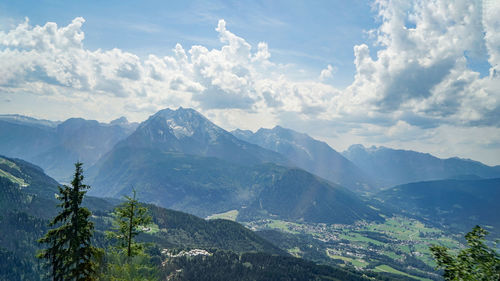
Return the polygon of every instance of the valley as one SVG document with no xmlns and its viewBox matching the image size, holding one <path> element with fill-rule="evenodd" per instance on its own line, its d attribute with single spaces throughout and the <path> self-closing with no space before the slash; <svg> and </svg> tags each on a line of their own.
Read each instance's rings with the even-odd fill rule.
<svg viewBox="0 0 500 281">
<path fill-rule="evenodd" d="M 262 220 L 243 223 L 249 228 L 256 231 L 269 240 L 287 250 L 291 254 L 298 257 L 306 257 L 329 264 L 337 264 L 343 266 L 351 266 L 359 270 L 372 270 L 379 271 L 385 268 L 391 268 L 424 280 L 431 278 L 435 280 L 440 280 L 440 276 L 433 270 L 436 265 L 429 249 L 430 244 L 442 245 L 454 250 L 462 249 L 463 245 L 462 234 L 452 234 L 435 227 L 427 226 L 417 220 L 405 217 L 397 216 L 388 218 L 384 223 L 359 221 L 352 225 L 334 224 L 316 224 L 284 221 L 280 220 Z M 285 235 L 275 234 L 270 231 L 276 231 L 286 233 Z"/>
</svg>

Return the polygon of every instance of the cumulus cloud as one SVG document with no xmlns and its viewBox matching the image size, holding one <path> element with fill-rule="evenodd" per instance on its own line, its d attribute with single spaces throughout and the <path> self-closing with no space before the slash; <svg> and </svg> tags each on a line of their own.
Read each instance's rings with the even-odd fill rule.
<svg viewBox="0 0 500 281">
<path fill-rule="evenodd" d="M 330 65 L 328 65 L 327 68 L 322 70 L 319 77 L 321 81 L 327 80 L 329 78 L 333 77 L 333 73 L 337 70 Z"/>
<path fill-rule="evenodd" d="M 474 125 L 481 121 L 486 125 L 496 125 L 487 121 L 490 114 L 496 115 L 500 101 L 498 78 L 495 74 L 496 51 L 500 45 L 496 38 L 500 31 L 497 23 L 500 16 L 500 10 L 491 9 L 482 17 L 481 1 L 420 1 L 416 2 L 380 0 L 375 2 L 382 24 L 370 33 L 375 34 L 377 43 L 381 46 L 374 59 L 370 55 L 369 47 L 364 44 L 354 47 L 356 71 L 355 80 L 344 93 L 348 99 L 356 101 L 355 105 L 367 107 L 390 116 L 397 122 L 404 111 L 406 116 L 420 116 L 405 121 L 417 126 L 426 126 L 430 118 L 440 124 L 446 123 L 468 125 Z M 467 68 L 465 53 L 481 56 L 487 50 L 492 71 L 491 76 L 480 79 L 479 74 Z M 347 103 L 346 108 L 351 109 L 351 104 Z M 418 120 L 426 120 L 421 125 Z M 490 4 L 498 8 L 499 4 Z"/>
<path fill-rule="evenodd" d="M 106 106 L 115 107 L 109 114 L 122 111 L 142 117 L 164 107 L 193 107 L 214 118 L 222 125 L 228 128 L 238 127 L 255 129 L 270 122 L 300 126 L 295 128 L 327 137 L 349 134 L 359 139 L 384 142 L 393 137 L 402 141 L 421 136 L 430 140 L 438 135 L 430 133 L 444 126 L 470 128 L 481 127 L 495 130 L 500 126 L 500 6 L 497 2 L 460 0 L 453 1 L 441 0 L 412 1 L 376 0 L 373 5 L 381 24 L 369 32 L 377 46 L 362 44 L 353 47 L 355 71 L 353 83 L 344 89 L 338 89 L 327 82 L 337 70 L 331 64 L 322 70 L 317 80 L 298 80 L 284 74 L 282 65 L 273 62 L 268 46 L 264 41 L 253 46 L 243 38 L 231 32 L 223 19 L 214 27 L 222 47 L 211 49 L 198 45 L 187 48 L 179 44 L 174 47 L 170 56 L 161 57 L 154 55 L 141 58 L 134 54 L 117 49 L 92 51 L 85 48 L 83 28 L 84 18 L 75 18 L 69 25 L 60 27 L 50 22 L 42 26 L 31 26 L 28 19 L 13 29 L 0 31 L 0 91 L 11 96 L 29 94 L 37 97 L 89 105 L 99 103 L 91 110 L 102 115 Z M 467 67 L 466 55 L 486 59 L 491 66 L 489 75 L 484 77 Z M 379 50 L 375 53 L 369 52 L 374 46 Z"/>
</svg>

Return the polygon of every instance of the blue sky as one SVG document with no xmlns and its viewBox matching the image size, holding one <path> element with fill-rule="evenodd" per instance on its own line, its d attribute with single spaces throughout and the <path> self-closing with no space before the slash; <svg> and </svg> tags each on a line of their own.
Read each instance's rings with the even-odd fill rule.
<svg viewBox="0 0 500 281">
<path fill-rule="evenodd" d="M 329 64 L 343 71 L 337 71 L 330 81 L 341 88 L 352 83 L 355 69 L 353 63 L 354 58 L 353 46 L 370 40 L 366 32 L 375 27 L 377 19 L 371 3 L 366 1 L 354 1 L 337 0 L 333 1 L 136 1 L 8 1 L 0 4 L 0 14 L 10 26 L 18 24 L 28 17 L 32 25 L 44 25 L 48 20 L 66 26 L 76 17 L 82 17 L 87 20 L 82 29 L 85 33 L 85 46 L 91 50 L 119 48 L 143 56 L 151 54 L 161 55 L 169 55 L 177 42 L 184 46 L 201 45 L 213 48 L 221 46 L 214 29 L 219 19 L 224 19 L 230 26 L 233 33 L 242 35 L 252 46 L 262 41 L 267 42 L 272 53 L 273 61 L 286 64 L 295 64 L 305 77 L 315 75 Z"/>
<path fill-rule="evenodd" d="M 437 0 L 407 1 L 389 0 L 357 1 L 2 1 L 0 8 L 0 113 L 15 113 L 55 120 L 78 116 L 106 122 L 124 115 L 132 121 L 142 121 L 159 109 L 182 106 L 195 108 L 224 128 L 255 129 L 280 125 L 304 132 L 327 142 L 335 149 L 342 150 L 352 144 L 379 145 L 429 152 L 441 157 L 457 156 L 479 160 L 492 165 L 500 164 L 500 4 L 492 0 Z"/>
</svg>

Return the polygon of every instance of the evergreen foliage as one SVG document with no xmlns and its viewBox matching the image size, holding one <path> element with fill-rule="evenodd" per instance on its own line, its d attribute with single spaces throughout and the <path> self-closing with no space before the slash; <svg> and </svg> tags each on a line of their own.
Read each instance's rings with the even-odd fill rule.
<svg viewBox="0 0 500 281">
<path fill-rule="evenodd" d="M 75 165 L 75 172 L 71 187 L 66 185 L 59 187 L 59 196 L 58 198 L 61 202 L 58 206 L 62 209 L 58 215 L 50 222 L 49 226 L 54 227 L 47 232 L 45 236 L 40 239 L 38 243 L 48 244 L 48 248 L 41 251 L 37 257 L 48 260 L 48 264 L 51 269 L 50 274 L 54 281 L 65 280 L 73 280 L 77 281 L 84 280 L 94 280 L 96 264 L 94 257 L 97 250 L 90 244 L 93 232 L 94 224 L 90 221 L 91 213 L 87 208 L 81 207 L 83 198 L 89 186 L 83 184 L 83 177 L 82 163 L 78 162 Z"/>
<path fill-rule="evenodd" d="M 120 249 L 125 250 L 127 257 L 135 256 L 143 251 L 143 245 L 134 241 L 134 237 L 141 233 L 148 224 L 152 222 L 152 218 L 148 213 L 148 209 L 140 204 L 136 197 L 136 191 L 133 189 L 133 197 L 125 196 L 126 201 L 116 207 L 113 214 L 114 220 L 114 232 L 108 232 L 109 236 L 117 240 L 117 247 Z"/>
<path fill-rule="evenodd" d="M 103 272 L 99 279 L 102 281 L 153 281 L 158 280 L 158 270 L 150 261 L 151 259 L 149 255 L 143 253 L 130 257 L 123 254 L 123 252 L 114 250 L 109 250 L 106 255 L 106 264 Z"/>
<path fill-rule="evenodd" d="M 500 256 L 495 250 L 488 247 L 485 243 L 485 236 L 489 233 L 479 226 L 475 226 L 471 231 L 464 236 L 467 241 L 468 247 L 462 250 L 455 256 L 449 253 L 447 248 L 443 246 L 434 245 L 430 247 L 439 268 L 443 268 L 444 272 L 443 276 L 445 280 L 495 281 L 500 280 Z"/>
<path fill-rule="evenodd" d="M 163 274 L 166 280 L 179 281 L 193 280 L 194 281 L 221 281 L 226 280 L 255 281 L 261 280 L 264 281 L 302 281 L 311 280 L 320 281 L 324 280 L 335 281 L 351 281 L 386 280 L 408 280 L 405 278 L 397 278 L 383 276 L 372 272 L 366 272 L 362 274 L 346 269 L 316 264 L 316 263 L 297 258 L 286 256 L 272 255 L 265 253 L 244 253 L 240 255 L 230 251 L 214 250 L 211 256 L 200 255 L 196 256 L 183 256 L 166 260 L 163 267 Z"/>
<path fill-rule="evenodd" d="M 124 281 L 128 280 L 135 281 L 149 281 L 158 280 L 157 275 L 158 270 L 150 263 L 151 258 L 144 250 L 144 243 L 135 242 L 135 237 L 144 231 L 147 225 L 152 222 L 152 218 L 147 209 L 136 198 L 136 191 L 133 189 L 133 197 L 125 196 L 125 201 L 116 207 L 112 214 L 114 219 L 113 224 L 113 231 L 106 231 L 108 237 L 115 241 L 115 247 L 110 248 L 105 257 L 106 261 L 105 269 L 101 276 L 100 280 L 107 281 Z"/>
</svg>

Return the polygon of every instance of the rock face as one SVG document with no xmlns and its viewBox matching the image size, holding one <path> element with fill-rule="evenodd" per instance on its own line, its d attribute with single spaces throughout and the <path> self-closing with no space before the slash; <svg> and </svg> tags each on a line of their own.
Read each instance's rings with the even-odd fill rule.
<svg viewBox="0 0 500 281">
<path fill-rule="evenodd" d="M 142 148 L 149 148 L 164 152 L 177 152 L 192 155 L 214 157 L 235 163 L 246 165 L 252 165 L 260 163 L 271 162 L 285 164 L 289 161 L 286 158 L 278 153 L 268 150 L 241 140 L 216 125 L 199 113 L 192 109 L 179 108 L 178 110 L 165 109 L 158 112 L 142 123 L 132 135 L 117 145 L 117 147 Z"/>
<path fill-rule="evenodd" d="M 372 190 L 372 183 L 368 176 L 355 165 L 324 142 L 316 140 L 305 134 L 278 126 L 271 129 L 260 128 L 255 134 L 250 131 L 236 130 L 231 133 L 241 139 L 258 145 L 273 151 L 280 153 L 289 158 L 292 163 L 298 167 L 355 191 L 368 191 Z"/>
</svg>

